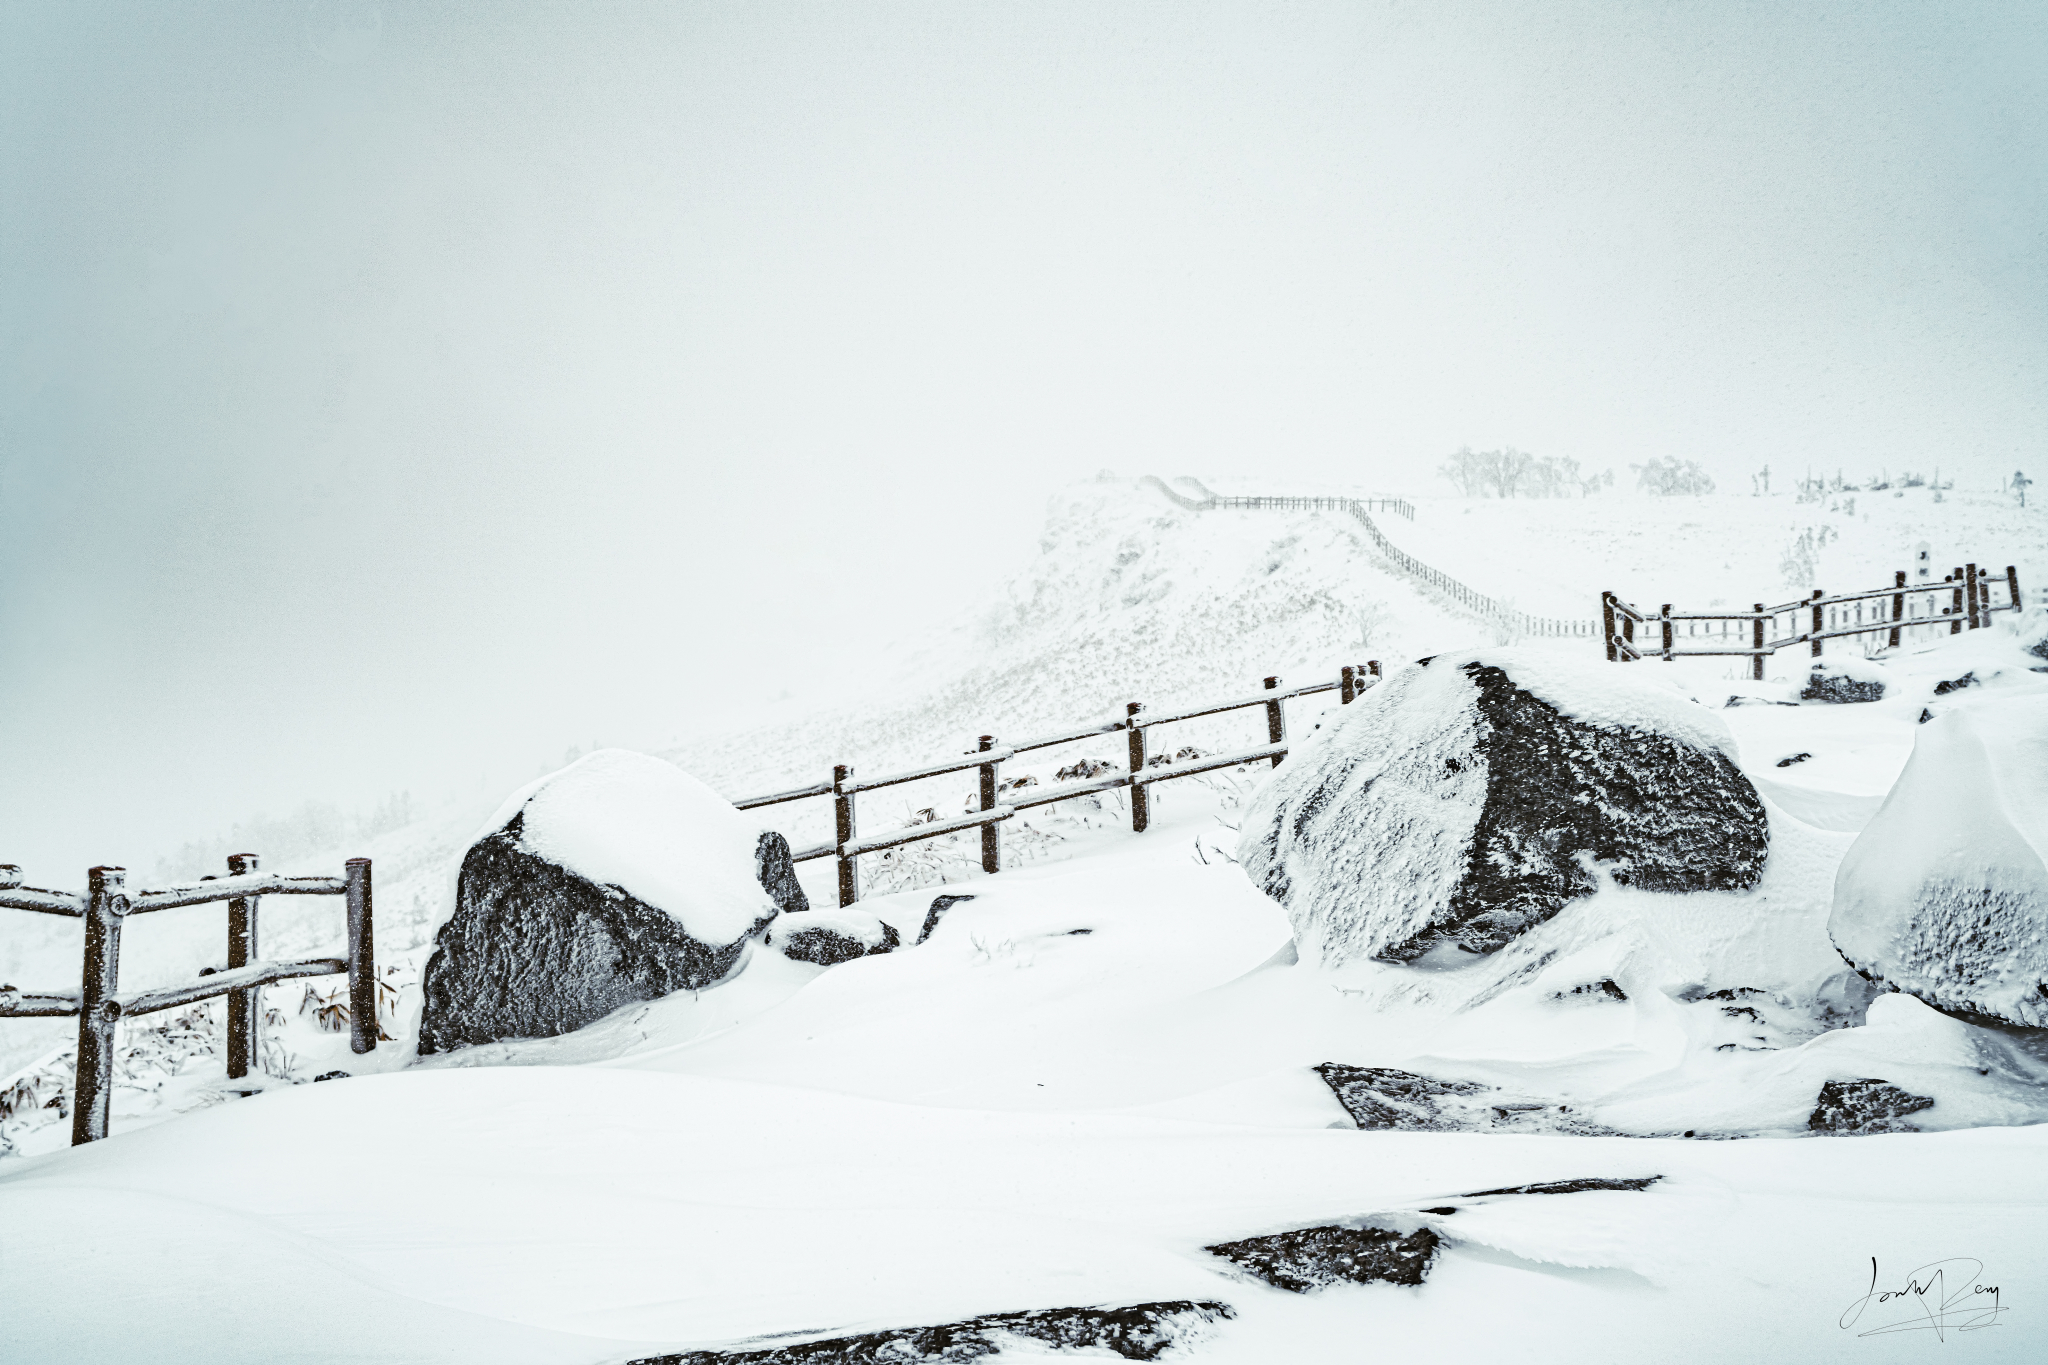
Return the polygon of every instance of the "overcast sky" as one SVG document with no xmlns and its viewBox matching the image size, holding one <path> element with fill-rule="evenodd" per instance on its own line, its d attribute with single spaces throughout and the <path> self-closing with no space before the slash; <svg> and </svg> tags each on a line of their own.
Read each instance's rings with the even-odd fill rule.
<svg viewBox="0 0 2048 1365">
<path fill-rule="evenodd" d="M 2020 4 L 870 4 L 66 4 L 0 6 L 0 857 L 55 885 L 297 803 L 517 782 L 576 742 L 652 743 L 698 723 L 717 688 L 771 692 L 970 599 L 1030 554 L 1046 492 L 1102 468 L 1374 481 L 1424 492 L 1447 451 L 1509 443 L 1599 467 L 1676 454 L 1745 489 L 1752 468 L 1934 466 L 1980 480 L 2048 459 L 2048 5 Z"/>
</svg>

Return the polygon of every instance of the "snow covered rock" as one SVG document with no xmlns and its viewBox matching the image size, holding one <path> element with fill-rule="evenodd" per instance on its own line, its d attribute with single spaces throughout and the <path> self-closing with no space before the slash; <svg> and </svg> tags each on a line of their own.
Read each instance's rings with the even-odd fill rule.
<svg viewBox="0 0 2048 1365">
<path fill-rule="evenodd" d="M 1298 1293 L 1340 1282 L 1418 1285 L 1424 1283 L 1441 1239 L 1426 1226 L 1405 1234 L 1379 1227 L 1318 1226 L 1208 1246 L 1204 1249 L 1240 1266 L 1277 1287 Z"/>
<path fill-rule="evenodd" d="M 627 1365 L 918 1365 L 922 1362 L 963 1362 L 1007 1352 L 1020 1338 L 1062 1351 L 1079 1350 L 1138 1361 L 1159 1360 L 1170 1347 L 1189 1345 L 1216 1322 L 1237 1316 L 1229 1305 L 1215 1301 L 1178 1300 L 1117 1307 L 1072 1307 L 989 1314 L 951 1323 L 900 1328 L 776 1347 L 688 1351 L 627 1361 Z"/>
<path fill-rule="evenodd" d="M 1609 1133 L 1613 1130 L 1573 1115 L 1567 1107 L 1476 1082 L 1438 1079 L 1390 1067 L 1360 1067 L 1326 1062 L 1313 1067 L 1360 1129 L 1439 1132 L 1466 1131 L 1568 1132 L 1582 1134 Z"/>
<path fill-rule="evenodd" d="M 1830 1080 L 1824 1083 L 1808 1123 L 1809 1130 L 1820 1133 L 1858 1135 L 1920 1131 L 1915 1125 L 1905 1122 L 1903 1116 L 1931 1108 L 1936 1103 L 1932 1098 L 1915 1095 L 1877 1078 L 1848 1081 Z"/>
<path fill-rule="evenodd" d="M 805 909 L 785 841 L 670 764 L 641 754 L 605 749 L 523 789 L 508 800 L 462 860 L 454 910 L 438 929 L 424 973 L 419 1052 L 424 1055 L 502 1039 L 550 1037 L 578 1029 L 625 1005 L 717 983 L 733 969 L 748 942 L 782 910 Z"/>
<path fill-rule="evenodd" d="M 975 899 L 975 895 L 970 894 L 943 894 L 935 897 L 931 904 L 916 941 L 919 945 L 927 940 L 953 905 Z"/>
<path fill-rule="evenodd" d="M 874 914 L 855 908 L 843 908 L 834 910 L 816 911 L 780 920 L 769 932 L 768 943 L 790 958 L 828 967 L 868 955 L 890 952 L 901 945 L 899 932 Z"/>
<path fill-rule="evenodd" d="M 2048 776 L 2048 695 L 1995 698 L 1937 715 L 1917 730 L 1913 753 L 1884 803 L 1846 855 L 1837 873 L 1829 931 L 1837 950 L 1858 971 L 1971 1023 L 2048 1029 Z"/>
<path fill-rule="evenodd" d="M 1813 660 L 1806 682 L 1799 695 L 1802 700 L 1829 703 L 1861 703 L 1881 701 L 1887 690 L 1887 675 L 1882 666 L 1867 660 L 1850 657 Z"/>
<path fill-rule="evenodd" d="M 1255 884 L 1286 906 L 1303 957 L 1329 965 L 1361 957 L 1407 963 L 1447 944 L 1471 953 L 1491 952 L 1600 885 L 1599 862 L 1618 884 L 1659 892 L 1745 889 L 1757 882 L 1768 849 L 1763 801 L 1737 766 L 1726 723 L 1666 684 L 1652 666 L 1569 660 L 1534 650 L 1503 648 L 1423 660 L 1374 687 L 1279 768 L 1248 806 L 1237 856 Z"/>
</svg>

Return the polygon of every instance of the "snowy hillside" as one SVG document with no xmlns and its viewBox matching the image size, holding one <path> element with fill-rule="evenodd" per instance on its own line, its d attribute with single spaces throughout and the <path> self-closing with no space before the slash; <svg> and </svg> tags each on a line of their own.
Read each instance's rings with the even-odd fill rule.
<svg viewBox="0 0 2048 1365">
<path fill-rule="evenodd" d="M 911 947 L 823 969 L 759 949 L 730 983 L 634 1006 L 561 1038 L 484 1045 L 407 1066 L 424 932 L 447 908 L 454 867 L 485 813 L 449 812 L 344 851 L 378 859 L 380 960 L 396 965 L 387 1047 L 358 1059 L 282 986 L 293 1079 L 346 1069 L 353 1078 L 226 1102 L 218 1058 L 163 1038 L 115 1102 L 112 1140 L 72 1153 L 46 1115 L 1 1124 L 0 1219 L 39 1255 L 0 1263 L 0 1309 L 27 1358 L 112 1358 L 145 1336 L 168 1358 L 284 1359 L 317 1332 L 322 1360 L 619 1362 L 690 1350 L 744 1350 L 1038 1308 L 1173 1302 L 1228 1304 L 1175 1352 L 1214 1362 L 1358 1360 L 1360 1352 L 1587 1362 L 1715 1338 L 1725 1359 L 1869 1360 L 1889 1347 L 1840 1326 L 1879 1265 L 1887 1283 L 1946 1256 L 1973 1261 L 2000 1297 L 1965 1345 L 1985 1360 L 2030 1359 L 2048 1286 L 2037 1230 L 2048 1200 L 2048 1094 L 1973 1030 L 1902 995 L 1876 995 L 1836 954 L 1826 931 L 1836 867 L 1905 764 L 1924 716 L 2048 692 L 2009 621 L 1898 655 L 1882 702 L 1798 705 L 1802 657 L 1751 684 L 1726 660 L 1621 665 L 1669 686 L 1674 714 L 1712 707 L 1768 811 L 1771 855 L 1754 890 L 1662 895 L 1608 884 L 1491 954 L 1450 970 L 1298 961 L 1287 917 L 1231 861 L 1240 811 L 1270 768 L 1244 768 L 1156 787 L 1152 829 L 1133 836 L 1119 796 L 1083 799 L 1011 821 L 1005 872 L 982 875 L 967 837 L 864 863 L 870 908 Z M 835 761 L 875 774 L 1122 713 L 1250 694 L 1267 673 L 1295 681 L 1497 641 L 1498 631 L 1387 571 L 1349 519 L 1331 513 L 1187 510 L 1129 483 L 1090 483 L 1053 499 L 1041 555 L 976 613 L 907 647 L 894 677 L 846 681 L 847 701 L 663 754 L 731 797 L 818 781 Z M 1416 556 L 1539 613 L 1584 614 L 1602 585 L 1630 595 L 1784 599 L 1779 541 L 1806 507 L 1778 499 L 1601 499 L 1549 504 L 1429 502 L 1382 527 Z M 1430 1232 L 1440 1254 L 1426 1285 L 1341 1285 L 1298 1296 L 1251 1277 L 1206 1249 L 1309 1224 Z M 1903 537 L 2047 567 L 2040 524 L 1950 499 L 1920 522 L 1842 519 L 1828 573 L 1888 576 Z M 1404 1070 L 1466 1088 L 1479 1131 L 1362 1131 L 1317 1067 Z M 1807 1125 L 1826 1084 L 1877 1077 L 1929 1100 L 1911 1134 L 1819 1139 Z M 194 907 L 131 925 L 123 985 L 180 975 L 216 960 L 220 912 Z M 64 982 L 75 970 L 75 924 L 10 938 L 0 980 Z M 863 797 L 863 831 L 963 806 L 971 773 Z M 1265 737 L 1255 711 L 1181 725 L 1159 742 L 1221 752 Z M 81 1327 L 63 1294 L 87 1270 L 152 1293 Z M 279 954 L 338 942 L 337 916 L 292 908 L 265 930 Z M 1046 786 L 1079 757 L 1120 758 L 1112 738 L 1005 766 Z M 826 837 L 826 802 L 778 822 L 798 847 Z M 212 1299 L 224 1275 L 248 1288 L 227 1342 Z M 1293 704 L 1292 734 L 1312 746 L 1326 698 Z M 939 882 L 969 895 L 917 941 Z M 813 902 L 831 904 L 830 859 L 804 869 Z M 1588 654 L 1595 640 L 1524 641 L 1526 648 Z M 1530 1194 L 1528 1186 L 1591 1180 L 1601 1188 Z"/>
</svg>

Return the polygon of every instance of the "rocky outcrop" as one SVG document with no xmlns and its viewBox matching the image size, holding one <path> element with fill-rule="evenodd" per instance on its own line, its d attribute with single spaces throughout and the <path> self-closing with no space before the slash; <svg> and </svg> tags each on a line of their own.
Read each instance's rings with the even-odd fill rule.
<svg viewBox="0 0 2048 1365">
<path fill-rule="evenodd" d="M 1364 957 L 1406 963 L 1445 946 L 1476 953 L 1491 952 L 1600 886 L 1601 868 L 1619 884 L 1662 892 L 1745 889 L 1757 882 L 1767 853 L 1769 829 L 1762 801 L 1734 761 L 1733 742 L 1719 717 L 1660 682 L 1648 669 L 1571 661 L 1532 651 L 1503 649 L 1423 660 L 1374 687 L 1278 770 L 1246 810 L 1238 855 L 1254 883 L 1285 905 L 1304 958 L 1328 964 Z"/>
<path fill-rule="evenodd" d="M 718 983 L 740 964 L 749 941 L 785 907 L 803 906 L 786 843 L 670 764 L 624 751 L 601 751 L 516 793 L 463 858 L 454 909 L 438 929 L 424 974 L 419 1049 L 422 1056 L 476 1043 L 562 1035 L 629 1004 Z"/>
<path fill-rule="evenodd" d="M 1986 701 L 1936 716 L 1917 730 L 1913 753 L 1882 807 L 1853 844 L 1838 870 L 1828 928 L 1837 950 L 1859 972 L 1967 1022 L 2018 1031 L 2048 1029 L 2048 780 L 2048 698 L 2037 694 Z"/>
<path fill-rule="evenodd" d="M 1418 1285 L 1424 1282 L 1441 1240 L 1427 1226 L 1408 1233 L 1377 1227 L 1318 1226 L 1212 1245 L 1204 1249 L 1232 1262 L 1271 1284 L 1298 1293 L 1340 1282 Z"/>
<path fill-rule="evenodd" d="M 769 932 L 768 942 L 787 957 L 826 967 L 866 956 L 890 952 L 901 945 L 899 932 L 874 914 L 851 907 L 835 910 L 818 911 L 779 920 Z"/>
<path fill-rule="evenodd" d="M 1919 1131 L 1918 1127 L 1904 1121 L 1904 1116 L 1933 1107 L 1935 1101 L 1928 1097 L 1914 1095 L 1881 1079 L 1865 1079 L 1846 1081 L 1831 1080 L 1824 1083 L 1807 1126 L 1816 1133 L 1843 1135 L 1862 1135 Z"/>
<path fill-rule="evenodd" d="M 1438 1079 L 1390 1067 L 1360 1067 L 1325 1062 L 1314 1068 L 1360 1129 L 1445 1132 L 1505 1131 L 1604 1134 L 1614 1131 L 1572 1113 L 1569 1106 L 1547 1102 L 1475 1082 Z"/>
<path fill-rule="evenodd" d="M 1019 1338 L 1061 1349 L 1105 1352 L 1127 1360 L 1156 1361 L 1170 1348 L 1200 1337 L 1215 1323 L 1236 1316 L 1228 1305 L 1214 1301 L 1167 1301 L 1120 1307 L 1074 1307 L 991 1314 L 942 1325 L 909 1327 L 768 1348 L 689 1351 L 633 1360 L 627 1365 L 924 1365 L 928 1362 L 964 1362 L 995 1355 Z"/>
<path fill-rule="evenodd" d="M 1799 696 L 1804 701 L 1837 704 L 1867 703 L 1882 700 L 1887 690 L 1887 675 L 1880 665 L 1859 658 L 1814 660 Z"/>
</svg>

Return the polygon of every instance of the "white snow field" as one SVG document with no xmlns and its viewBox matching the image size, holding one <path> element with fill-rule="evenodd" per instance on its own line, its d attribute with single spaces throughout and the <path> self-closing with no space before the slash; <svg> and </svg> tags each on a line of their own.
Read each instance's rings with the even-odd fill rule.
<svg viewBox="0 0 2048 1365">
<path fill-rule="evenodd" d="M 2010 620 L 1892 657 L 1887 698 L 1862 705 L 1790 704 L 1807 660 L 1780 654 L 1766 683 L 1736 680 L 1737 662 L 1640 663 L 1715 710 L 1770 808 L 1771 856 L 1754 891 L 1666 897 L 1608 886 L 1483 959 L 1449 970 L 1296 962 L 1285 915 L 1230 862 L 1237 813 L 1266 768 L 1156 786 L 1152 828 L 1134 836 L 1115 798 L 1076 801 L 1012 822 L 1002 875 L 980 874 L 971 834 L 867 867 L 869 908 L 903 935 L 900 951 L 819 969 L 757 946 L 727 984 L 633 1007 L 566 1037 L 473 1048 L 414 1064 L 405 1040 L 419 958 L 478 812 L 454 812 L 348 851 L 378 858 L 380 958 L 400 966 L 391 1043 L 362 1059 L 289 1008 L 271 1088 L 229 1102 L 216 1055 L 169 1053 L 117 1095 L 110 1140 L 73 1150 L 43 1110 L 0 1124 L 0 1337 L 8 1360 L 620 1362 L 678 1350 L 774 1346 L 1017 1309 L 1215 1299 L 1235 1312 L 1168 1356 L 1203 1361 L 1908 1361 L 1946 1350 L 1989 1361 L 2037 1360 L 2048 1326 L 2048 1090 L 2013 1072 L 1974 1030 L 1898 993 L 1870 998 L 1826 935 L 1837 866 L 1912 754 L 1920 717 L 2048 694 Z M 835 760 L 874 774 L 1108 715 L 1129 698 L 1161 708 L 1254 692 L 1265 673 L 1305 680 L 1349 663 L 1500 643 L 1495 630 L 1390 577 L 1339 514 L 1192 511 L 1108 482 L 1056 498 L 1042 556 L 984 614 L 930 638 L 878 696 L 665 755 L 733 797 L 818 780 Z M 1477 504 L 1471 518 L 1525 522 L 1527 542 L 1574 517 L 1646 530 L 1616 564 L 1650 582 L 1687 582 L 1685 519 L 1723 527 L 1733 569 L 1697 575 L 1731 601 L 1786 599 L 1757 502 L 1785 521 L 1810 510 L 1781 497 Z M 1313 1065 L 1385 1066 L 1495 1086 L 1613 1133 L 1359 1131 Z M 1202 1250 L 1233 1238 L 1362 1219 L 1444 1238 L 1428 1282 L 1283 1292 Z M 1935 1099 L 1908 1134 L 1814 1137 L 1806 1125 L 1823 1082 L 1865 1077 Z M 214 962 L 221 926 L 184 910 L 132 924 L 122 984 L 146 985 Z M 1956 544 L 2048 568 L 2039 520 L 1996 536 L 1954 496 L 1921 509 Z M 15 932 L 0 978 L 34 985 L 75 974 L 76 943 Z M 863 831 L 966 801 L 971 772 L 863 804 Z M 1516 543 L 1503 531 L 1445 550 L 1431 562 L 1486 592 Z M 338 940 L 338 926 L 295 908 L 265 922 L 276 953 Z M 1205 752 L 1264 739 L 1255 711 L 1176 728 Z M 1114 738 L 1004 768 L 1049 784 L 1079 756 L 1121 757 Z M 1648 1190 L 1483 1195 L 1536 1182 L 1653 1177 Z M 798 847 L 824 838 L 826 811 L 765 810 Z M 935 892 L 972 893 L 912 947 Z M 804 865 L 814 903 L 831 904 L 829 860 Z M 1321 707 L 1299 703 L 1289 724 L 1306 745 Z M 1590 615 L 1587 603 L 1523 601 L 1532 612 Z M 1525 649 L 1587 652 L 1597 641 L 1524 641 Z M 1423 502 L 1416 530 L 1464 511 Z M 1082 1357 L 1020 1342 L 1005 1357 Z M 294 1085 L 335 1067 L 353 1078 Z"/>
</svg>

